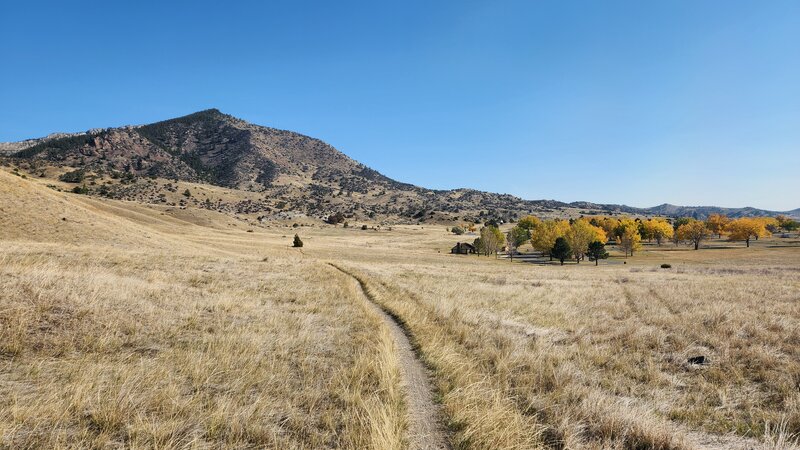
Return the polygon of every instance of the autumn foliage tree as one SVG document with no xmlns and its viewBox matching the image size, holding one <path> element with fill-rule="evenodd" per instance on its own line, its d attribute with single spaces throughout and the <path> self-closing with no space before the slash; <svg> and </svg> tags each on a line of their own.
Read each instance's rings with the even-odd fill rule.
<svg viewBox="0 0 800 450">
<path fill-rule="evenodd" d="M 723 233 L 728 225 L 731 221 L 727 216 L 719 214 L 712 214 L 708 216 L 706 222 L 707 228 L 714 234 L 721 238 Z"/>
<path fill-rule="evenodd" d="M 643 226 L 647 231 L 647 235 L 651 238 L 656 240 L 658 246 L 660 246 L 664 240 L 672 239 L 674 232 L 672 225 L 664 218 L 653 218 L 643 222 Z"/>
<path fill-rule="evenodd" d="M 777 232 L 780 227 L 779 222 L 776 218 L 770 217 L 758 217 L 753 220 L 759 221 L 769 233 Z M 765 237 L 769 235 L 769 234 L 758 236 L 754 236 L 757 241 L 759 237 Z"/>
<path fill-rule="evenodd" d="M 684 240 L 681 234 L 678 233 L 678 229 L 683 225 L 687 224 L 695 219 L 687 217 L 682 217 L 673 220 L 672 225 L 674 231 L 671 240 L 675 245 L 675 246 L 679 246 Z"/>
<path fill-rule="evenodd" d="M 551 252 L 557 238 L 564 236 L 569 228 L 569 223 L 562 220 L 551 220 L 544 221 L 531 231 L 531 243 L 534 248 L 549 256 L 552 261 L 553 256 Z"/>
<path fill-rule="evenodd" d="M 542 221 L 538 218 L 529 214 L 528 216 L 524 217 L 518 221 L 517 226 L 526 230 L 529 232 L 541 225 Z"/>
<path fill-rule="evenodd" d="M 695 250 L 698 250 L 700 243 L 708 238 L 709 231 L 705 223 L 694 219 L 691 219 L 678 227 L 677 232 L 679 239 L 692 242 Z"/>
<path fill-rule="evenodd" d="M 619 224 L 619 219 L 615 219 L 607 217 L 598 218 L 593 219 L 596 225 L 603 229 L 608 237 L 616 239 L 616 235 L 615 232 L 616 228 Z"/>
<path fill-rule="evenodd" d="M 580 218 L 574 221 L 569 227 L 564 236 L 569 244 L 576 262 L 579 263 L 584 257 L 589 248 L 589 244 L 596 241 L 600 241 L 604 243 L 607 241 L 606 235 L 603 229 L 590 224 L 588 220 Z"/>
<path fill-rule="evenodd" d="M 641 236 L 639 232 L 639 223 L 629 218 L 622 218 L 618 223 L 614 230 L 617 244 L 627 257 L 629 252 L 632 257 L 635 251 L 638 251 L 641 247 Z"/>
<path fill-rule="evenodd" d="M 497 253 L 503 245 L 505 238 L 502 232 L 497 227 L 491 226 L 486 226 L 480 229 L 480 233 L 479 250 L 487 256 Z"/>
<path fill-rule="evenodd" d="M 754 218 L 740 218 L 729 223 L 726 230 L 729 234 L 729 239 L 741 241 L 742 240 L 746 242 L 746 246 L 749 247 L 751 238 L 757 238 L 760 236 L 768 236 L 769 234 L 766 228 L 764 221 Z"/>
<path fill-rule="evenodd" d="M 641 237 L 636 228 L 626 227 L 621 235 L 619 236 L 617 240 L 619 247 L 624 251 L 626 258 L 630 252 L 630 256 L 634 256 L 634 251 L 641 249 Z"/>
</svg>

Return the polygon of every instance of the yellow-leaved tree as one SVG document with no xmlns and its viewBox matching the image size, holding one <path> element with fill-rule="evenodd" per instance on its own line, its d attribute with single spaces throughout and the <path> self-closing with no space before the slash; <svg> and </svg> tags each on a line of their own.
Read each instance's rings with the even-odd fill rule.
<svg viewBox="0 0 800 450">
<path fill-rule="evenodd" d="M 616 237 L 615 230 L 620 223 L 619 219 L 612 218 L 608 217 L 602 217 L 594 220 L 600 228 L 601 227 L 609 238 Z"/>
<path fill-rule="evenodd" d="M 584 258 L 591 242 L 599 241 L 605 243 L 607 240 L 605 232 L 602 228 L 593 225 L 587 220 L 582 218 L 573 221 L 566 232 L 565 236 L 575 258 L 577 263 Z"/>
<path fill-rule="evenodd" d="M 624 251 L 626 258 L 629 252 L 631 257 L 634 255 L 634 251 L 637 251 L 641 249 L 641 237 L 637 229 L 625 227 L 623 232 L 618 238 L 619 247 Z"/>
<path fill-rule="evenodd" d="M 529 216 L 524 217 L 518 221 L 517 226 L 526 230 L 531 231 L 541 225 L 542 221 L 537 217 L 531 215 L 527 215 Z"/>
<path fill-rule="evenodd" d="M 558 237 L 564 237 L 570 226 L 567 221 L 550 219 L 544 221 L 531 231 L 531 243 L 533 248 L 546 254 L 552 259 L 551 251 Z"/>
<path fill-rule="evenodd" d="M 653 218 L 643 222 L 643 226 L 647 231 L 648 236 L 649 236 L 656 240 L 658 246 L 660 246 L 664 240 L 670 240 L 673 236 L 674 230 L 672 225 L 664 218 Z"/>
<path fill-rule="evenodd" d="M 698 251 L 700 243 L 708 238 L 709 231 L 705 222 L 693 219 L 691 219 L 679 226 L 677 230 L 678 239 L 690 241 L 694 244 L 694 249 Z"/>
<path fill-rule="evenodd" d="M 758 217 L 754 219 L 763 224 L 766 231 L 770 233 L 777 232 L 780 227 L 780 223 L 777 218 L 769 217 Z M 759 235 L 754 239 L 758 240 Z M 765 237 L 769 235 L 769 234 L 761 236 Z"/>
<path fill-rule="evenodd" d="M 723 233 L 728 225 L 731 221 L 726 215 L 716 214 L 712 214 L 708 216 L 706 222 L 707 228 L 713 233 L 717 235 L 720 239 Z"/>
<path fill-rule="evenodd" d="M 765 222 L 756 218 L 740 218 L 729 223 L 726 229 L 729 235 L 729 239 L 734 240 L 743 240 L 746 242 L 746 246 L 749 247 L 751 238 L 757 238 L 760 236 L 767 236 L 770 234 L 766 229 Z"/>
<path fill-rule="evenodd" d="M 618 223 L 614 229 L 614 235 L 615 235 L 618 247 L 623 250 L 626 258 L 629 252 L 632 257 L 635 251 L 638 251 L 641 247 L 641 236 L 639 232 L 639 222 L 627 217 L 618 220 Z"/>
</svg>

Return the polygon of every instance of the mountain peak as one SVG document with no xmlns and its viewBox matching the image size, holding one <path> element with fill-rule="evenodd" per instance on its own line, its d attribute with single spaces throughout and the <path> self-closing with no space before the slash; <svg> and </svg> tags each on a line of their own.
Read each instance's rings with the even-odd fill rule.
<svg viewBox="0 0 800 450">
<path fill-rule="evenodd" d="M 235 119 L 234 117 L 223 113 L 218 109 L 214 108 L 199 111 L 185 115 L 141 126 L 142 127 L 150 127 L 161 124 L 180 123 L 187 124 L 199 122 L 217 123 L 229 119 Z"/>
<path fill-rule="evenodd" d="M 163 190 L 170 191 L 174 181 L 206 183 L 236 190 L 231 196 L 237 200 L 226 203 L 220 198 L 181 198 L 182 203 L 193 202 L 202 207 L 240 213 L 267 214 L 302 213 L 311 216 L 324 217 L 332 213 L 343 213 L 345 217 L 396 218 L 421 222 L 427 220 L 480 221 L 490 217 L 507 220 L 526 214 L 554 215 L 567 207 L 589 210 L 596 214 L 611 213 L 704 217 L 713 212 L 721 212 L 732 216 L 772 214 L 768 211 L 706 207 L 684 207 L 667 204 L 645 209 L 585 202 L 528 201 L 506 194 L 498 194 L 468 189 L 435 191 L 395 181 L 345 155 L 323 141 L 297 133 L 253 124 L 210 108 L 179 117 L 144 125 L 97 129 L 81 133 L 52 135 L 45 138 L 0 145 L 0 155 L 10 155 L 16 162 L 38 167 L 49 165 L 77 169 L 93 181 L 89 193 L 123 199 L 166 203 Z M 153 179 L 170 180 L 160 188 Z"/>
</svg>

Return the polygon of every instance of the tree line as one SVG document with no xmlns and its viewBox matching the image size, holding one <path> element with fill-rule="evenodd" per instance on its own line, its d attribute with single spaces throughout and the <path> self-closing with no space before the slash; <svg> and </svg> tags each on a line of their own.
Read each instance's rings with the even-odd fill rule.
<svg viewBox="0 0 800 450">
<path fill-rule="evenodd" d="M 606 217 L 583 217 L 568 220 L 556 219 L 543 220 L 534 216 L 527 216 L 519 220 L 513 228 L 503 235 L 496 223 L 487 223 L 480 230 L 480 236 L 472 242 L 478 253 L 487 256 L 497 253 L 504 249 L 512 258 L 516 249 L 528 242 L 536 250 L 553 259 L 559 260 L 563 266 L 564 260 L 573 259 L 578 263 L 587 258 L 596 263 L 609 256 L 604 246 L 612 241 L 626 256 L 632 256 L 641 249 L 643 241 L 654 242 L 659 246 L 666 242 L 671 242 L 677 246 L 686 243 L 698 250 L 702 242 L 714 235 L 721 239 L 724 235 L 733 241 L 744 241 L 749 248 L 751 240 L 770 235 L 781 230 L 794 231 L 800 228 L 800 223 L 786 216 L 768 217 L 749 217 L 732 219 L 720 214 L 712 214 L 705 221 L 686 217 L 674 219 L 658 218 L 645 219 L 625 217 L 618 218 Z M 456 226 L 450 230 L 459 235 L 466 231 L 465 227 Z M 468 229 L 475 230 L 470 224 Z"/>
</svg>

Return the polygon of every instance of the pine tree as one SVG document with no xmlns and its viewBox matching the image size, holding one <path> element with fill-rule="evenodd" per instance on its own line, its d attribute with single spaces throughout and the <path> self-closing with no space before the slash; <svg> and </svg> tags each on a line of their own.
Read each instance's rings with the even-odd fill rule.
<svg viewBox="0 0 800 450">
<path fill-rule="evenodd" d="M 294 247 L 298 248 L 303 247 L 303 242 L 300 238 L 298 234 L 295 234 L 293 241 L 293 247 Z"/>
<path fill-rule="evenodd" d="M 597 266 L 599 264 L 599 260 L 608 258 L 609 254 L 605 249 L 605 244 L 600 241 L 594 241 L 589 244 L 587 254 L 590 260 L 594 260 Z"/>
<path fill-rule="evenodd" d="M 555 241 L 554 245 L 550 252 L 551 255 L 560 261 L 561 265 L 563 266 L 564 260 L 570 257 L 572 251 L 568 242 L 565 237 L 558 237 Z"/>
</svg>

